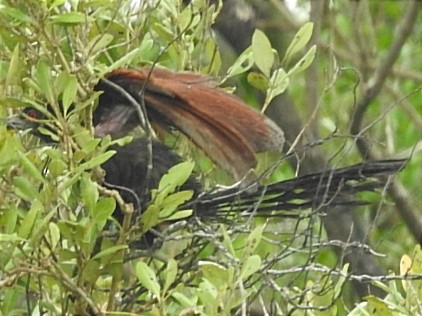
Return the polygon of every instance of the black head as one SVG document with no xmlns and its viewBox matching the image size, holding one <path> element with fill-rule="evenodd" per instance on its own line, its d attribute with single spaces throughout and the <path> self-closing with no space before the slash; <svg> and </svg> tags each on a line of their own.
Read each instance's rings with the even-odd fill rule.
<svg viewBox="0 0 422 316">
<path fill-rule="evenodd" d="M 22 113 L 8 117 L 6 120 L 7 124 L 7 128 L 10 130 L 16 130 L 21 131 L 28 130 L 34 135 L 38 137 L 47 142 L 52 142 L 51 133 L 55 134 L 54 133 L 50 126 L 46 124 L 47 118 L 43 113 L 34 108 L 25 108 Z M 46 131 L 52 132 L 50 133 L 44 133 L 40 130 L 41 126 Z"/>
<path fill-rule="evenodd" d="M 39 121 L 45 119 L 45 117 L 42 113 L 35 109 L 31 108 L 25 108 L 22 113 L 17 115 L 11 116 L 7 118 L 7 128 L 15 130 L 33 130 L 37 129 L 40 125 Z"/>
<path fill-rule="evenodd" d="M 139 120 L 136 119 L 137 116 L 133 107 L 123 104 L 116 104 L 112 103 L 113 107 L 103 106 L 102 108 L 101 104 L 105 104 L 105 95 L 100 101 L 99 105 L 93 114 L 94 136 L 97 137 L 103 137 L 110 134 L 114 138 L 119 138 L 128 135 L 138 124 Z M 25 108 L 22 113 L 8 117 L 6 120 L 8 130 L 27 131 L 45 141 L 50 142 L 52 141 L 51 134 L 57 134 L 52 127 L 51 117 L 47 117 L 46 115 L 34 108 Z"/>
</svg>

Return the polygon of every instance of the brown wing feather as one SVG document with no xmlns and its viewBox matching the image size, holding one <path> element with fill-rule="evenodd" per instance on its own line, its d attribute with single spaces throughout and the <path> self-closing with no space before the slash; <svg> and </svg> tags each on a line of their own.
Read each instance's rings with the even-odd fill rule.
<svg viewBox="0 0 422 316">
<path fill-rule="evenodd" d="M 146 104 L 153 106 L 155 111 L 159 112 L 165 119 L 173 123 L 180 131 L 186 135 L 214 161 L 223 168 L 233 174 L 235 178 L 239 180 L 245 176 L 249 170 L 256 166 L 256 160 L 254 152 L 239 134 L 235 131 L 230 131 L 224 126 L 219 126 L 219 122 L 208 119 L 204 119 L 194 111 L 182 104 L 178 105 L 178 101 L 171 102 L 172 110 L 169 109 L 169 102 L 168 98 L 158 95 L 145 94 L 145 98 Z"/>
<path fill-rule="evenodd" d="M 119 69 L 109 74 L 107 78 L 123 87 L 131 94 L 138 97 L 143 89 L 148 115 L 155 124 L 171 125 L 185 134 L 216 163 L 233 174 L 237 180 L 246 175 L 248 171 L 256 166 L 256 159 L 254 153 L 265 151 L 281 151 L 284 143 L 284 134 L 278 126 L 262 114 L 245 105 L 240 99 L 216 87 L 214 82 L 206 77 L 187 72 L 177 73 L 162 69 L 156 68 L 152 71 L 148 68 L 142 68 L 138 70 Z"/>
<path fill-rule="evenodd" d="M 246 105 L 239 98 L 220 89 L 215 87 L 209 78 L 186 72 L 178 73 L 174 73 L 166 70 L 155 68 L 152 72 L 148 82 L 147 89 L 161 90 L 165 90 L 168 95 L 181 100 L 196 110 L 197 112 L 205 117 L 211 117 L 215 120 L 225 125 L 230 125 L 232 129 L 238 132 L 255 152 L 272 151 L 281 152 L 284 144 L 284 134 L 278 126 L 266 116 Z M 142 68 L 137 71 L 141 78 L 145 80 L 150 72 L 150 68 Z"/>
</svg>

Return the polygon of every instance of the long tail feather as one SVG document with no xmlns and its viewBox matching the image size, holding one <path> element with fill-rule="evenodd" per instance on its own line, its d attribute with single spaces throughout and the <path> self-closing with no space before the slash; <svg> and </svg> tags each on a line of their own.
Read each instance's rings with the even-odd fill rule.
<svg viewBox="0 0 422 316">
<path fill-rule="evenodd" d="M 343 168 L 324 171 L 264 186 L 259 186 L 251 192 L 250 188 L 241 189 L 237 188 L 206 192 L 197 199 L 186 204 L 185 207 L 194 207 L 198 216 L 211 217 L 225 216 L 234 212 L 244 215 L 254 212 L 259 216 L 277 216 L 277 211 L 286 211 L 311 208 L 317 210 L 324 206 L 357 205 L 366 204 L 366 202 L 356 199 L 355 193 L 373 191 L 385 185 L 386 177 L 396 174 L 406 165 L 406 160 L 384 160 L 382 161 L 366 162 Z M 278 213 L 282 217 L 289 213 Z"/>
</svg>

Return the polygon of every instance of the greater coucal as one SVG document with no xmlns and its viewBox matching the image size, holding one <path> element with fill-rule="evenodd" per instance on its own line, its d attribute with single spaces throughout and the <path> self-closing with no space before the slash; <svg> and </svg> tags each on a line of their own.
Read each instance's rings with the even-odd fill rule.
<svg viewBox="0 0 422 316">
<path fill-rule="evenodd" d="M 202 192 L 200 185 L 192 176 L 181 189 L 193 190 L 194 194 L 193 198 L 178 209 L 192 208 L 196 216 L 214 219 L 226 218 L 228 214 L 237 213 L 243 215 L 255 214 L 259 216 L 284 215 L 283 211 L 307 208 L 317 209 L 322 206 L 351 205 L 362 204 L 353 194 L 364 191 L 372 191 L 383 184 L 382 178 L 400 171 L 405 164 L 405 160 L 383 160 L 363 163 L 339 169 L 327 170 L 321 172 L 263 186 L 257 180 L 244 187 L 234 187 Z M 182 91 L 189 90 L 188 79 L 194 80 L 204 79 L 191 74 L 178 75 L 165 71 L 167 75 L 173 74 L 177 78 L 185 78 L 183 83 L 174 84 L 170 90 L 166 91 L 164 86 L 157 86 L 148 82 L 144 91 L 145 78 L 141 80 L 138 74 L 148 71 L 145 69 L 138 72 L 121 70 L 109 74 L 108 79 L 120 86 L 139 102 L 143 92 L 148 114 L 152 120 L 162 124 L 168 124 L 186 133 L 188 137 L 201 127 L 200 122 L 218 129 L 210 122 L 215 122 L 202 111 L 212 113 L 211 104 L 207 102 L 203 103 L 208 110 L 189 110 L 193 103 L 194 108 L 201 106 L 200 100 L 204 99 L 214 91 L 220 96 L 219 103 L 224 104 L 226 93 L 205 84 L 192 95 L 178 93 L 178 85 L 182 86 Z M 149 199 L 144 193 L 157 186 L 162 176 L 173 166 L 180 162 L 181 158 L 165 145 L 157 140 L 152 140 L 152 150 L 148 149 L 150 140 L 146 137 L 142 137 L 123 147 L 113 146 L 116 154 L 102 165 L 106 173 L 105 182 L 114 187 L 129 188 L 120 190 L 124 198 L 138 206 L 141 213 Z M 233 106 L 242 114 L 238 122 L 234 116 L 219 115 L 219 125 L 236 126 L 236 129 L 223 128 L 218 135 L 220 140 L 215 142 L 223 146 L 231 145 L 231 136 L 239 134 L 242 129 L 243 144 L 250 143 L 246 147 L 251 153 L 283 143 L 282 132 L 259 112 L 241 108 L 247 106 L 228 95 L 228 103 L 224 105 L 229 108 Z M 113 135 L 124 135 L 140 122 L 127 97 L 106 84 L 101 83 L 95 88 L 105 90 L 93 115 L 96 136 Z M 23 114 L 8 119 L 8 127 L 22 129 L 29 128 L 36 133 L 42 114 L 33 109 L 25 109 Z M 185 113 L 198 118 L 193 122 L 178 124 L 176 115 L 161 112 L 178 112 L 180 106 L 183 110 L 178 115 Z M 245 120 L 251 124 L 256 121 L 259 129 L 248 130 L 248 126 L 240 127 Z M 267 145 L 261 147 L 253 144 L 261 140 Z M 278 134 L 278 139 L 272 142 L 270 137 Z M 120 219 L 121 215 L 118 210 L 114 215 Z M 189 104 L 185 104 L 184 97 L 189 98 Z M 226 131 L 229 135 L 229 141 L 225 140 Z M 240 157 L 229 157 L 234 162 Z M 147 176 L 150 161 L 152 169 Z M 208 137 L 214 136 L 214 131 L 208 134 Z M 199 91 L 205 91 L 203 96 Z M 172 108 L 172 102 L 177 103 Z M 218 108 L 223 111 L 224 106 Z M 248 139 L 251 134 L 253 139 Z"/>
</svg>

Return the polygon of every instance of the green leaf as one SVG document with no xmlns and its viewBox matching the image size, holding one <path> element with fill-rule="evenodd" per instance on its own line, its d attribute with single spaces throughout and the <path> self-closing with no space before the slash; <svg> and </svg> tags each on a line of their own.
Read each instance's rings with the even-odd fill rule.
<svg viewBox="0 0 422 316">
<path fill-rule="evenodd" d="M 90 175 L 87 173 L 83 173 L 81 177 L 81 182 L 80 186 L 81 190 L 81 195 L 84 205 L 88 211 L 92 214 L 94 214 L 94 209 L 99 195 L 96 184 L 90 179 Z"/>
<path fill-rule="evenodd" d="M 35 184 L 28 179 L 28 178 L 21 176 L 16 176 L 18 177 L 14 177 L 13 182 L 14 180 L 15 191 L 18 196 L 27 201 L 32 201 L 38 198 L 39 194 L 38 189 L 33 185 Z"/>
<path fill-rule="evenodd" d="M 251 45 L 255 63 L 257 66 L 263 73 L 267 77 L 271 76 L 270 75 L 271 68 L 274 62 L 274 52 L 273 54 L 271 43 L 263 32 L 257 29 L 254 33 L 252 39 L 252 45 Z"/>
<path fill-rule="evenodd" d="M 99 155 L 80 165 L 74 169 L 74 173 L 79 173 L 93 168 L 99 166 L 105 162 L 113 156 L 116 152 L 114 151 L 108 151 Z"/>
<path fill-rule="evenodd" d="M 185 296 L 183 293 L 179 292 L 176 292 L 171 295 L 181 306 L 186 308 L 195 306 L 196 304 L 197 306 L 197 298 L 198 297 L 189 295 L 189 297 Z"/>
<path fill-rule="evenodd" d="M 22 166 L 26 173 L 32 177 L 36 180 L 41 182 L 45 182 L 45 180 L 43 176 L 39 170 L 38 169 L 26 155 L 20 152 L 18 152 L 18 153 L 20 157 L 20 162 Z"/>
<path fill-rule="evenodd" d="M 12 287 L 3 286 L 2 293 L 2 299 L 1 314 L 4 315 L 8 315 L 13 316 L 18 315 L 23 313 L 19 312 L 18 311 L 17 306 L 20 306 L 19 305 L 22 300 L 22 296 L 23 288 L 19 285 L 14 283 Z M 5 279 L 4 277 L 3 280 Z"/>
<path fill-rule="evenodd" d="M 165 281 L 163 289 L 163 292 L 166 293 L 170 287 L 174 282 L 177 276 L 178 269 L 178 265 L 177 261 L 171 258 L 167 263 L 167 266 L 165 272 Z"/>
<path fill-rule="evenodd" d="M 60 140 L 57 134 L 50 130 L 42 126 L 41 126 L 39 127 L 38 128 L 38 132 L 43 135 L 45 135 L 52 140 L 58 143 Z"/>
<path fill-rule="evenodd" d="M 189 178 L 192 173 L 194 167 L 194 163 L 189 161 L 185 161 L 176 165 L 169 169 L 168 173 L 165 174 L 161 179 L 159 184 L 158 191 L 166 193 L 163 194 L 167 195 L 172 192 L 178 187 L 182 186 Z"/>
<path fill-rule="evenodd" d="M 210 309 L 219 304 L 218 300 L 219 292 L 215 285 L 208 278 L 204 278 L 202 282 L 200 283 L 199 288 L 198 294 L 201 303 Z"/>
<path fill-rule="evenodd" d="M 89 45 L 91 48 L 92 54 L 101 50 L 112 42 L 114 38 L 111 34 L 103 33 L 94 38 L 90 41 Z"/>
<path fill-rule="evenodd" d="M 393 316 L 393 314 L 386 303 L 382 300 L 374 296 L 368 296 L 370 297 L 366 297 L 367 301 L 367 305 L 365 306 L 365 310 L 372 316 Z"/>
<path fill-rule="evenodd" d="M 223 242 L 222 242 L 225 247 L 229 252 L 232 256 L 235 256 L 235 251 L 233 246 L 233 242 L 224 225 L 220 225 L 220 230 L 223 236 Z"/>
<path fill-rule="evenodd" d="M 53 177 L 57 177 L 59 176 L 67 169 L 67 165 L 63 160 L 59 159 L 53 159 L 49 164 L 49 171 Z"/>
<path fill-rule="evenodd" d="M 116 202 L 114 198 L 110 197 L 106 197 L 99 200 L 96 204 L 93 213 L 93 217 L 96 224 L 99 228 L 101 230 L 102 230 L 108 218 L 110 218 L 114 211 L 116 207 Z"/>
<path fill-rule="evenodd" d="M 244 263 L 243 262 L 240 274 L 240 279 L 245 280 L 254 273 L 260 269 L 262 261 L 259 255 L 253 255 L 249 257 L 248 257 Z"/>
<path fill-rule="evenodd" d="M 6 212 L 0 216 L 0 227 L 2 227 L 2 231 L 7 234 L 11 234 L 15 232 L 16 227 L 18 218 L 18 209 L 14 207 L 8 207 L 8 208 L 7 212 Z"/>
<path fill-rule="evenodd" d="M 70 12 L 68 13 L 63 13 L 59 15 L 52 16 L 50 19 L 54 24 L 63 24 L 68 25 L 85 23 L 88 17 L 88 16 L 82 13 L 78 12 Z"/>
<path fill-rule="evenodd" d="M 249 70 L 254 64 L 253 56 L 253 52 L 251 47 L 250 47 L 244 51 L 233 64 L 228 70 L 227 73 L 225 80 L 228 78 L 241 74 Z"/>
<path fill-rule="evenodd" d="M 248 72 L 247 79 L 248 83 L 254 87 L 262 91 L 266 91 L 268 89 L 269 85 L 269 81 L 267 77 L 262 74 L 255 72 L 250 72 L 249 74 Z"/>
<path fill-rule="evenodd" d="M 160 209 L 157 205 L 153 204 L 150 204 L 145 212 L 143 212 L 140 218 L 140 223 L 142 230 L 142 232 L 146 232 L 157 225 L 159 222 L 159 217 Z"/>
<path fill-rule="evenodd" d="M 99 260 L 95 260 L 91 259 L 86 264 L 83 269 L 82 275 L 82 279 L 86 282 L 95 283 L 95 282 L 100 274 L 104 272 L 101 266 L 101 262 Z"/>
<path fill-rule="evenodd" d="M 19 161 L 19 153 L 24 150 L 21 143 L 17 137 L 6 137 L 2 139 L 0 137 L 0 177 L 6 172 L 10 171 L 11 166 L 16 164 L 16 161 Z"/>
<path fill-rule="evenodd" d="M 316 45 L 313 45 L 309 50 L 299 61 L 293 68 L 289 70 L 288 75 L 289 76 L 301 72 L 309 67 L 312 63 L 315 57 L 316 53 Z"/>
<path fill-rule="evenodd" d="M 128 246 L 126 245 L 117 245 L 108 248 L 102 251 L 95 255 L 92 259 L 95 260 L 106 257 L 110 255 L 114 254 L 120 251 L 127 249 Z"/>
<path fill-rule="evenodd" d="M 206 279 L 210 282 L 218 289 L 222 289 L 227 288 L 229 284 L 228 283 L 229 280 L 228 275 L 228 270 L 223 266 L 217 263 L 209 261 L 200 261 L 198 264 L 203 275 L 205 279 Z"/>
<path fill-rule="evenodd" d="M 413 255 L 412 266 L 412 273 L 418 274 L 422 274 L 422 252 L 421 245 L 416 245 L 414 249 Z"/>
<path fill-rule="evenodd" d="M 120 146 L 123 146 L 129 143 L 133 140 L 133 136 L 128 135 L 130 136 L 126 136 L 122 138 L 120 138 L 112 141 L 107 145 L 111 145 L 109 146 L 116 144 Z M 111 136 L 107 135 L 105 139 L 104 137 L 102 141 L 104 146 L 105 144 L 106 146 L 107 142 L 103 140 L 107 139 L 106 138 Z"/>
<path fill-rule="evenodd" d="M 20 242 L 26 240 L 23 238 L 19 237 L 16 233 L 10 234 L 4 234 L 0 233 L 0 242 Z"/>
<path fill-rule="evenodd" d="M 199 73 L 215 74 L 215 75 L 219 74 L 222 67 L 221 55 L 219 54 L 217 46 L 214 40 L 210 38 L 205 41 L 202 46 L 196 46 L 195 51 L 198 55 L 202 57 L 205 62 L 203 66 L 198 69 L 200 69 Z"/>
<path fill-rule="evenodd" d="M 141 57 L 142 56 L 145 54 L 148 54 L 152 49 L 154 45 L 154 41 L 151 37 L 151 35 L 150 33 L 146 33 L 144 37 L 138 50 L 137 51 Z"/>
<path fill-rule="evenodd" d="M 15 8 L 8 6 L 7 6 L 0 4 L 0 13 L 1 15 L 5 15 L 20 22 L 28 23 L 32 23 L 32 19 L 25 13 Z"/>
<path fill-rule="evenodd" d="M 289 78 L 284 69 L 280 68 L 279 68 L 272 73 L 270 80 L 269 86 L 267 92 L 265 103 L 265 105 L 262 111 L 265 112 L 266 108 L 270 103 L 272 99 L 281 94 L 286 90 L 289 85 Z"/>
<path fill-rule="evenodd" d="M 348 273 L 349 263 L 347 263 L 343 266 L 342 270 L 342 274 L 343 272 L 344 276 L 340 276 L 334 288 L 334 297 L 339 297 L 344 288 L 344 283 L 346 282 Z"/>
<path fill-rule="evenodd" d="M 312 22 L 308 22 L 302 26 L 296 34 L 293 40 L 289 46 L 286 52 L 284 59 L 282 63 L 286 66 L 290 61 L 293 56 L 294 55 L 306 46 L 310 39 L 311 39 L 313 30 L 313 24 Z"/>
<path fill-rule="evenodd" d="M 51 4 L 49 8 L 49 10 L 50 10 L 65 3 L 67 1 L 65 0 L 54 0 Z"/>
<path fill-rule="evenodd" d="M 60 240 L 60 230 L 58 226 L 54 222 L 50 222 L 49 224 L 49 228 L 47 238 L 49 242 L 49 250 L 50 248 L 53 252 Z"/>
<path fill-rule="evenodd" d="M 38 220 L 36 229 L 31 239 L 32 243 L 36 243 L 34 244 L 37 245 L 41 239 L 48 231 L 51 220 L 57 213 L 57 210 L 54 208 L 50 209 L 48 213 L 46 214 L 45 215 L 44 208 L 40 203 L 43 212 L 43 216 Z"/>
<path fill-rule="evenodd" d="M 138 279 L 140 283 L 152 293 L 159 300 L 161 300 L 160 295 L 160 285 L 157 279 L 157 277 L 154 271 L 147 265 L 144 262 L 140 261 L 136 264 L 135 272 Z"/>
<path fill-rule="evenodd" d="M 184 30 L 185 29 L 194 29 L 195 26 L 199 23 L 200 19 L 201 18 L 197 15 L 193 15 L 191 6 L 186 6 L 184 10 L 179 14 L 178 18 L 178 22 L 180 29 Z"/>
<path fill-rule="evenodd" d="M 128 53 L 124 54 L 121 58 L 117 60 L 109 66 L 105 68 L 102 74 L 105 74 L 110 72 L 118 68 L 126 65 L 131 63 L 131 62 L 135 57 L 140 55 L 142 51 L 140 47 L 134 49 Z"/>
<path fill-rule="evenodd" d="M 243 258 L 247 258 L 252 255 L 258 246 L 261 240 L 262 236 L 263 228 L 264 230 L 265 226 L 264 224 L 256 227 L 249 235 L 247 239 L 245 248 L 243 252 Z"/>
<path fill-rule="evenodd" d="M 36 75 L 37 83 L 49 103 L 54 103 L 55 100 L 53 92 L 52 83 L 51 69 L 47 62 L 44 61 L 40 61 L 37 66 Z"/>
<path fill-rule="evenodd" d="M 66 115 L 70 106 L 75 102 L 76 98 L 78 85 L 76 77 L 72 75 L 66 73 L 66 85 L 63 91 L 62 102 L 64 113 Z"/>
<path fill-rule="evenodd" d="M 7 87 L 13 84 L 18 83 L 20 79 L 19 70 L 21 62 L 20 57 L 20 49 L 19 44 L 17 44 L 14 49 L 13 53 L 10 59 L 9 67 L 6 78 L 5 85 Z"/>
<path fill-rule="evenodd" d="M 26 215 L 25 216 L 19 228 L 18 232 L 18 236 L 22 238 L 26 239 L 30 236 L 36 220 L 38 215 L 38 214 L 42 212 L 43 208 L 40 202 L 36 200 L 37 201 L 34 201 L 30 209 Z"/>
<path fill-rule="evenodd" d="M 191 209 L 189 210 L 184 210 L 178 211 L 170 216 L 171 217 L 166 218 L 166 221 L 174 221 L 190 217 L 191 215 L 192 217 L 193 210 Z"/>
<path fill-rule="evenodd" d="M 189 190 L 185 190 L 183 191 L 177 192 L 170 195 L 166 197 L 161 205 L 162 209 L 160 213 L 160 217 L 161 219 L 165 219 L 169 217 L 174 215 L 174 213 L 178 207 L 187 201 L 191 199 L 193 195 L 193 191 Z"/>
</svg>

